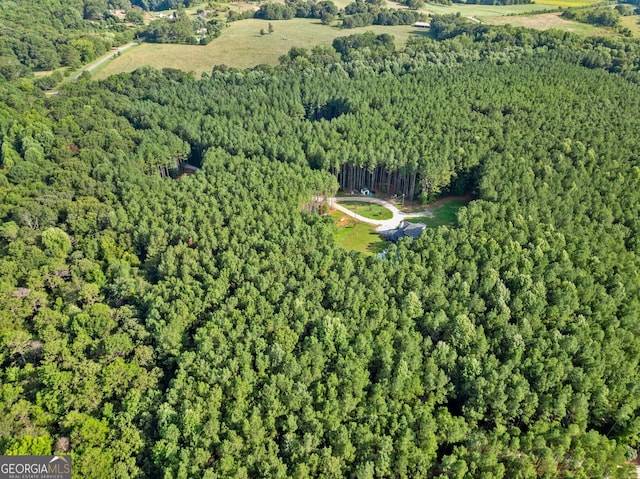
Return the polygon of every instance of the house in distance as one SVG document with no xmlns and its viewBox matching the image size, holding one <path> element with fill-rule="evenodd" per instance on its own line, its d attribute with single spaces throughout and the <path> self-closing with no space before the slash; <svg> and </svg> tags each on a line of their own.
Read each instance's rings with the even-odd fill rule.
<svg viewBox="0 0 640 479">
<path fill-rule="evenodd" d="M 382 235 L 386 237 L 389 241 L 396 242 L 403 238 L 409 237 L 413 239 L 418 238 L 427 226 L 423 223 L 411 223 L 406 221 L 402 221 L 397 228 L 383 232 Z"/>
</svg>

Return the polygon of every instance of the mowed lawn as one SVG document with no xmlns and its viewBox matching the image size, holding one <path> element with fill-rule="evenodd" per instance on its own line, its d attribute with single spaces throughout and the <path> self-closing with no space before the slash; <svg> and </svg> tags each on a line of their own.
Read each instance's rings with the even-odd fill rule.
<svg viewBox="0 0 640 479">
<path fill-rule="evenodd" d="M 372 26 L 347 30 L 332 26 L 323 25 L 316 19 L 295 19 L 283 21 L 271 21 L 275 32 L 270 35 L 260 35 L 260 29 L 267 30 L 269 21 L 250 19 L 231 23 L 229 27 L 225 28 L 219 38 L 215 39 L 207 46 L 146 43 L 126 52 L 103 67 L 96 73 L 94 78 L 99 79 L 121 72 L 130 72 L 144 65 L 149 65 L 158 68 L 174 68 L 193 72 L 199 75 L 203 72 L 210 72 L 214 66 L 224 64 L 228 66 L 242 69 L 262 64 L 277 65 L 279 57 L 287 53 L 293 47 L 311 48 L 317 45 L 330 45 L 336 37 L 371 31 L 377 34 L 386 33 L 394 35 L 397 48 L 402 48 L 410 35 L 425 34 L 412 26 Z"/>
<path fill-rule="evenodd" d="M 353 201 L 341 201 L 338 203 L 355 213 L 366 218 L 377 220 L 385 220 L 390 219 L 394 216 L 391 211 L 383 206 L 373 203 Z"/>
<path fill-rule="evenodd" d="M 336 243 L 343 248 L 350 250 L 358 251 L 367 254 L 376 254 L 382 252 L 389 245 L 379 234 L 375 232 L 375 226 L 370 225 L 356 221 L 343 213 L 338 211 L 334 211 L 329 215 L 335 222 L 337 229 L 335 237 Z"/>
<path fill-rule="evenodd" d="M 453 226 L 457 224 L 457 213 L 460 208 L 464 207 L 469 203 L 469 199 L 463 199 L 457 198 L 447 199 L 445 198 L 428 207 L 428 210 L 434 215 L 431 217 L 425 216 L 410 218 L 408 218 L 408 221 L 414 223 L 423 223 L 427 225 L 427 227 L 437 227 L 442 225 Z"/>
</svg>

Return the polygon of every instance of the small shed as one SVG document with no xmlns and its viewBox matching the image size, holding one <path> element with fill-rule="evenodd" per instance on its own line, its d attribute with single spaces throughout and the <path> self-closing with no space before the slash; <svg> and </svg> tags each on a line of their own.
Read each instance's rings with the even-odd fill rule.
<svg viewBox="0 0 640 479">
<path fill-rule="evenodd" d="M 421 22 L 419 21 L 414 23 L 414 27 L 421 28 L 430 28 L 430 23 L 428 22 Z"/>
</svg>

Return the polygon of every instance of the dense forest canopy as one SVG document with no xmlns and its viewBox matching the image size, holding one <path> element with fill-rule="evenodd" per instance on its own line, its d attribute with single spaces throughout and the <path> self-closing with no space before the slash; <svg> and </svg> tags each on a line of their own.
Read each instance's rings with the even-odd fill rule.
<svg viewBox="0 0 640 479">
<path fill-rule="evenodd" d="M 78 478 L 166 477 L 442 477 L 630 477 L 627 461 L 635 456 L 640 434 L 640 198 L 638 44 L 628 40 L 592 40 L 566 34 L 470 26 L 457 17 L 435 21 L 436 40 L 417 39 L 397 53 L 389 36 L 351 36 L 311 51 L 294 49 L 276 66 L 240 71 L 219 67 L 198 81 L 185 72 L 145 68 L 102 81 L 65 84 L 60 96 L 44 99 L 24 82 L 0 83 L 0 130 L 0 452 L 7 454 L 69 453 Z M 345 165 L 371 171 L 377 168 L 419 174 L 421 192 L 431 195 L 460 184 L 479 198 L 459 213 L 459 226 L 428 230 L 418 240 L 393 246 L 382 260 L 337 248 L 330 220 L 307 212 L 312 197 L 337 191 L 336 173 Z M 174 179 L 163 174 L 185 160 L 202 167 L 196 174 Z"/>
<path fill-rule="evenodd" d="M 122 7 L 121 2 L 93 0 L 42 0 L 36 2 L 29 0 L 0 1 L 0 77 L 10 80 L 23 76 L 34 70 L 51 70 L 61 66 L 77 67 L 98 57 L 115 45 L 119 45 L 132 39 L 134 33 L 115 17 L 107 15 L 108 8 Z M 127 0 L 126 5 L 131 6 Z"/>
</svg>

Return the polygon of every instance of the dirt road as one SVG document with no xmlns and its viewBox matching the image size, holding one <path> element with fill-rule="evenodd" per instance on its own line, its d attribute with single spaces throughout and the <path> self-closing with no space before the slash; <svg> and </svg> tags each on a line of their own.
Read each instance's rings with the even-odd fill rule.
<svg viewBox="0 0 640 479">
<path fill-rule="evenodd" d="M 117 55 L 131 47 L 138 44 L 137 42 L 131 42 L 111 51 L 83 68 L 82 72 L 70 78 L 71 81 L 76 81 L 81 75 L 85 71 L 90 72 Z"/>
<path fill-rule="evenodd" d="M 401 222 L 408 218 L 424 216 L 431 216 L 434 214 L 427 210 L 411 213 L 402 213 L 396 206 L 389 202 L 368 196 L 351 196 L 349 197 L 338 197 L 326 198 L 327 203 L 332 207 L 361 222 L 378 226 L 377 231 L 381 232 L 395 229 L 399 226 Z M 375 203 L 389 209 L 393 215 L 391 219 L 385 220 L 377 220 L 364 217 L 353 212 L 347 208 L 339 204 L 340 201 L 354 201 Z"/>
</svg>

